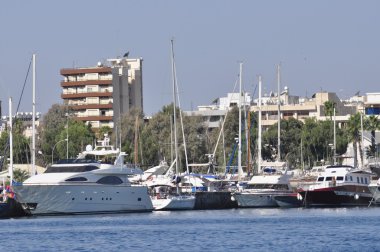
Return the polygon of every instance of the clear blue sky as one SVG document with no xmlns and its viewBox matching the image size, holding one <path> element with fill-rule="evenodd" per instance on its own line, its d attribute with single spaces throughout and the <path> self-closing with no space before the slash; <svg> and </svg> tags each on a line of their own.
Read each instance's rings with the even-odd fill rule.
<svg viewBox="0 0 380 252">
<path fill-rule="evenodd" d="M 0 9 L 0 97 L 3 104 L 3 114 L 8 114 L 8 97 L 13 96 L 15 105 L 18 100 L 32 53 L 37 53 L 37 111 L 45 112 L 55 103 L 62 103 L 60 82 L 62 78 L 59 73 L 60 68 L 94 66 L 98 61 L 123 55 L 126 51 L 130 51 L 130 58 L 143 57 L 143 72 L 144 110 L 147 115 L 152 115 L 171 102 L 170 38 L 174 37 L 177 70 L 182 108 L 186 110 L 211 103 L 215 98 L 223 96 L 232 91 L 239 69 L 238 62 L 243 61 L 243 83 L 245 90 L 252 93 L 257 83 L 257 75 L 263 75 L 264 93 L 276 89 L 276 64 L 282 63 L 282 86 L 288 86 L 292 94 L 310 97 L 313 93 L 321 90 L 337 92 L 338 96 L 345 98 L 351 96 L 359 90 L 363 93 L 380 91 L 380 1 L 323 0 L 319 1 L 260 1 L 248 0 L 244 1 L 204 0 L 182 1 L 175 0 L 127 1 L 72 0 L 58 1 L 2 1 Z M 31 75 L 20 111 L 31 111 Z"/>
</svg>

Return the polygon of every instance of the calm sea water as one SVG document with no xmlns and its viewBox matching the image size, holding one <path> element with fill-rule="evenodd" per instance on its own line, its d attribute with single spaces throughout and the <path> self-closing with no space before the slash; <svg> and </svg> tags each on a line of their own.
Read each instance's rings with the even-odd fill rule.
<svg viewBox="0 0 380 252">
<path fill-rule="evenodd" d="M 356 208 L 350 209 L 340 208 L 338 209 L 243 209 L 167 212 L 114 215 L 65 216 L 57 217 L 37 217 L 0 220 L 0 238 L 3 251 L 157 251 L 380 251 L 380 208 Z"/>
</svg>

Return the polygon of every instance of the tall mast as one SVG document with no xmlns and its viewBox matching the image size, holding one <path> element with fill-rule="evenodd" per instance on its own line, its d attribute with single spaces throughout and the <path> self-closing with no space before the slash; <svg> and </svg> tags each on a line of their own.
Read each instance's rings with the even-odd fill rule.
<svg viewBox="0 0 380 252">
<path fill-rule="evenodd" d="M 176 82 L 175 77 L 174 58 L 174 51 L 173 38 L 171 41 L 171 50 L 172 70 L 172 75 L 173 81 L 172 79 L 173 87 L 173 121 L 174 141 L 174 147 L 176 163 L 176 175 L 180 174 L 179 173 L 178 154 L 178 148 L 177 144 L 178 144 L 177 138 L 177 134 L 176 115 Z M 178 183 L 177 186 L 177 193 L 179 193 Z"/>
<path fill-rule="evenodd" d="M 242 153 L 241 146 L 241 119 L 242 121 L 241 113 L 241 109 L 242 103 L 241 99 L 242 95 L 242 64 L 244 63 L 240 63 L 239 80 L 239 119 L 239 123 L 238 142 L 238 176 L 239 180 L 241 179 L 243 171 L 242 172 L 241 157 Z"/>
<path fill-rule="evenodd" d="M 333 111 L 334 115 L 334 120 L 333 124 L 334 130 L 333 129 L 334 138 L 333 149 L 334 147 L 333 153 L 334 157 L 333 155 L 333 165 L 337 164 L 336 163 L 336 114 L 335 103 L 334 105 Z"/>
<path fill-rule="evenodd" d="M 13 185 L 13 130 L 12 113 L 12 99 L 10 96 L 9 101 L 9 125 L 10 123 L 9 130 L 10 148 L 10 158 L 9 171 L 10 181 L 10 185 Z"/>
<path fill-rule="evenodd" d="M 261 169 L 262 151 L 262 146 L 261 142 L 262 130 L 261 126 L 262 120 L 261 104 L 262 105 L 261 99 L 261 95 L 262 81 L 261 76 L 259 76 L 259 101 L 258 99 L 259 106 L 258 125 L 258 158 L 257 156 L 258 164 L 258 173 L 261 173 Z"/>
<path fill-rule="evenodd" d="M 31 152 L 32 156 L 31 155 L 32 167 L 31 176 L 34 176 L 35 174 L 36 169 L 35 166 L 35 119 L 36 115 L 35 106 L 36 104 L 35 97 L 36 99 L 35 94 L 36 74 L 36 54 L 33 54 L 32 58 L 33 64 L 33 76 L 32 99 L 32 148 Z"/>
<path fill-rule="evenodd" d="M 281 156 L 280 147 L 281 146 L 280 139 L 280 125 L 281 121 L 280 108 L 280 63 L 277 67 L 277 72 L 278 96 L 278 129 L 278 152 L 277 161 L 279 161 L 281 160 Z"/>
<path fill-rule="evenodd" d="M 361 144 L 362 148 L 361 159 L 362 167 L 364 167 L 364 150 L 365 152 L 364 147 L 364 139 L 363 132 L 364 134 L 363 123 L 363 113 L 360 113 L 361 117 L 360 116 L 361 122 Z"/>
</svg>

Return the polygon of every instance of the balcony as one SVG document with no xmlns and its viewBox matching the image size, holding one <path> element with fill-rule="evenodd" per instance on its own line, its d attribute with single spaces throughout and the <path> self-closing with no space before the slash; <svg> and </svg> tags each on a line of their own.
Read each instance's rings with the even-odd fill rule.
<svg viewBox="0 0 380 252">
<path fill-rule="evenodd" d="M 113 120 L 113 116 L 77 116 L 76 119 L 82 121 L 111 121 Z"/>
<path fill-rule="evenodd" d="M 87 104 L 83 103 L 83 104 L 70 105 L 73 110 L 78 110 L 95 109 L 111 109 L 113 108 L 113 104 L 112 103 L 106 104 Z"/>
<path fill-rule="evenodd" d="M 61 81 L 61 87 L 73 87 L 78 86 L 95 85 L 112 85 L 112 80 L 86 80 L 82 81 Z"/>
<path fill-rule="evenodd" d="M 98 67 L 94 68 L 80 68 L 62 69 L 60 70 L 60 74 L 65 76 L 66 75 L 76 75 L 88 73 L 112 73 L 112 69 L 109 67 Z"/>
<path fill-rule="evenodd" d="M 78 98 L 95 97 L 112 97 L 112 92 L 96 92 L 84 91 L 81 91 L 77 92 L 70 92 L 62 93 L 61 96 L 62 99 L 73 99 Z"/>
</svg>

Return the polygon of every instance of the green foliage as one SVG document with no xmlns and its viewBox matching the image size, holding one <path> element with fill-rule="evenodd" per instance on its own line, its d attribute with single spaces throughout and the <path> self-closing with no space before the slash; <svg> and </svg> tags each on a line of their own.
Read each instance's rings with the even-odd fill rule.
<svg viewBox="0 0 380 252">
<path fill-rule="evenodd" d="M 334 113 L 334 108 L 336 105 L 336 103 L 332 101 L 328 100 L 330 101 L 325 101 L 324 104 L 324 112 L 325 116 L 329 116 L 330 118 L 331 121 L 332 119 L 332 117 Z"/>
<path fill-rule="evenodd" d="M 76 158 L 78 154 L 84 150 L 87 145 L 91 145 L 94 141 L 95 137 L 94 133 L 90 130 L 92 129 L 86 125 L 81 121 L 77 121 L 69 118 L 68 125 L 68 158 Z M 67 148 L 66 141 L 62 141 L 61 143 L 56 145 L 56 150 L 54 154 L 54 160 L 61 159 L 66 159 L 66 154 Z M 56 139 L 56 143 L 61 140 L 66 139 L 67 133 L 67 129 L 63 128 L 60 132 Z M 56 157 L 56 152 L 58 154 Z"/>
<path fill-rule="evenodd" d="M 13 157 L 14 163 L 16 163 L 25 164 L 30 163 L 30 152 L 29 141 L 23 134 L 24 128 L 22 124 L 22 121 L 16 119 L 13 126 Z M 8 133 L 9 128 L 8 127 L 7 131 L 3 131 L 0 137 L 1 154 L 2 156 L 4 152 L 4 148 L 8 147 L 7 148 L 7 152 L 6 150 L 5 156 L 9 156 L 9 131 Z"/>
<path fill-rule="evenodd" d="M 44 160 L 36 159 L 43 165 L 51 162 L 52 154 L 54 158 L 54 161 L 66 158 L 66 152 L 67 148 L 65 139 L 69 136 L 68 143 L 69 147 L 68 150 L 69 157 L 76 157 L 83 149 L 84 151 L 86 145 L 93 143 L 95 137 L 90 125 L 86 125 L 80 121 L 76 121 L 69 116 L 72 112 L 69 107 L 64 105 L 54 104 L 44 116 L 40 126 L 38 127 L 39 137 L 37 144 L 37 149 L 42 151 Z M 52 153 L 54 147 L 54 154 Z"/>
<path fill-rule="evenodd" d="M 378 116 L 372 115 L 371 115 L 365 119 L 364 122 L 364 128 L 369 131 L 371 132 L 371 146 L 370 146 L 368 155 L 373 157 L 376 156 L 376 138 L 375 140 L 376 134 L 376 130 L 379 130 L 380 128 L 380 121 L 378 118 Z"/>
<path fill-rule="evenodd" d="M 13 180 L 17 182 L 23 182 L 30 177 L 27 171 L 19 169 L 14 169 L 13 172 Z"/>
</svg>

